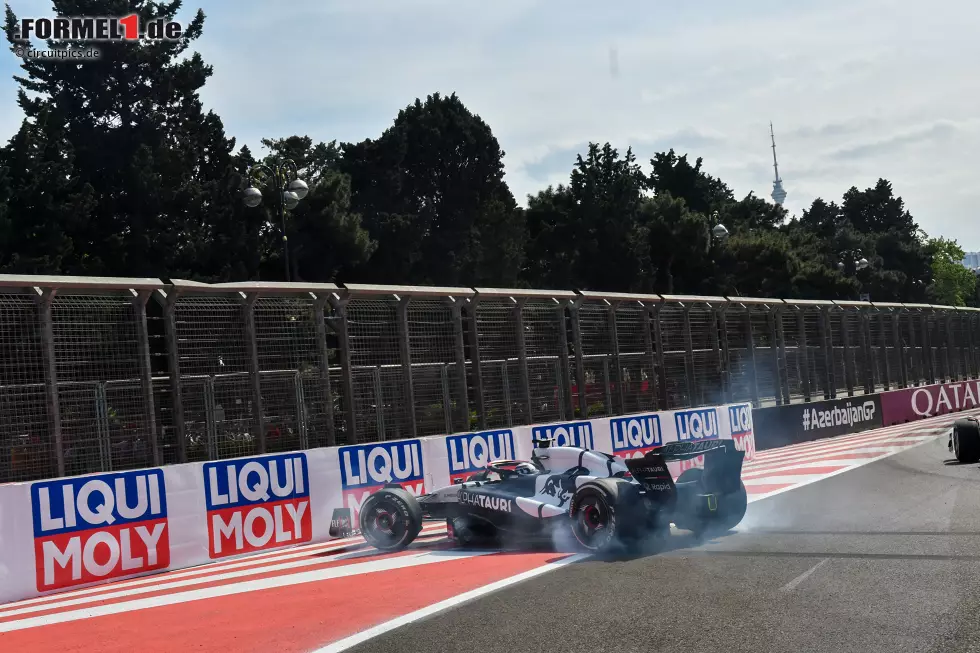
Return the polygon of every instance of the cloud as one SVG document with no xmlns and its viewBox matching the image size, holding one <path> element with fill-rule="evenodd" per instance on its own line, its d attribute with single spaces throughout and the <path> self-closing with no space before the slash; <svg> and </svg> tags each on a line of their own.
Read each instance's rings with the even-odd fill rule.
<svg viewBox="0 0 980 653">
<path fill-rule="evenodd" d="M 828 157 L 836 159 L 844 159 L 869 158 L 894 153 L 908 146 L 923 143 L 948 142 L 958 131 L 956 126 L 946 121 L 942 121 L 925 128 L 873 141 L 858 144 L 839 149 L 830 153 Z"/>
<path fill-rule="evenodd" d="M 704 158 L 704 169 L 726 181 L 740 198 L 750 191 L 768 198 L 773 178 L 768 123 L 773 122 L 789 211 L 799 213 L 817 196 L 837 200 L 850 186 L 869 187 L 881 176 L 890 180 L 925 230 L 959 239 L 967 249 L 980 249 L 973 221 L 976 200 L 957 190 L 974 183 L 972 153 L 980 148 L 980 132 L 972 122 L 980 102 L 980 78 L 974 71 L 980 48 L 974 32 L 980 17 L 979 4 L 958 0 L 927 8 L 912 0 L 757 0 L 672 3 L 661 0 L 622 0 L 606 4 L 569 0 L 559 6 L 543 0 L 418 0 L 410 3 L 391 0 L 290 0 L 288 11 L 262 0 L 199 0 L 183 5 L 188 17 L 200 5 L 209 16 L 197 47 L 215 72 L 201 96 L 222 118 L 229 133 L 254 149 L 262 137 L 304 132 L 316 140 L 358 140 L 379 135 L 407 103 L 434 92 L 457 92 L 467 106 L 489 123 L 506 154 L 507 180 L 519 201 L 548 184 L 566 182 L 576 156 L 589 141 L 610 142 L 622 152 L 631 144 L 642 164 L 656 151 L 670 148 Z M 12 58 L 0 55 L 0 103 L 13 108 Z M 0 112 L 0 138 L 9 138 L 19 121 L 17 110 Z M 24 15 L 38 14 L 38 3 L 12 0 L 13 10 Z M 615 51 L 615 75 L 610 68 L 610 51 Z"/>
</svg>

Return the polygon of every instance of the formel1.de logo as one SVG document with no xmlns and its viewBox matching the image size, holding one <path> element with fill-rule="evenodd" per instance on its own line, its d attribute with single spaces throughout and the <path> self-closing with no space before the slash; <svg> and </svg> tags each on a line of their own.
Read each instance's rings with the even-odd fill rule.
<svg viewBox="0 0 980 653">
<path fill-rule="evenodd" d="M 137 13 L 122 17 L 107 17 L 91 16 L 69 17 L 64 16 L 23 18 L 15 24 L 14 40 L 27 41 L 33 39 L 80 42 L 100 42 L 125 40 L 134 41 L 138 40 L 159 41 L 180 39 L 183 34 L 183 28 L 180 23 L 159 18 L 143 22 Z"/>
</svg>

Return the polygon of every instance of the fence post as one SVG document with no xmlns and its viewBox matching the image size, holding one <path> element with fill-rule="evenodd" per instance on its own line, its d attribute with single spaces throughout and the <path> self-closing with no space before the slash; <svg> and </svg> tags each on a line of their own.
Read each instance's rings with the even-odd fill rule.
<svg viewBox="0 0 980 653">
<path fill-rule="evenodd" d="M 851 315 L 848 310 L 841 308 L 841 338 L 843 349 L 843 356 L 845 380 L 845 385 L 848 397 L 854 397 L 855 373 L 855 364 L 850 340 L 849 325 Z"/>
<path fill-rule="evenodd" d="M 789 360 L 786 352 L 785 333 L 785 327 L 783 319 L 786 309 L 786 305 L 777 305 L 775 317 L 777 328 L 777 340 L 782 360 L 782 382 L 784 398 L 784 404 L 791 404 L 791 392 L 789 376 Z"/>
<path fill-rule="evenodd" d="M 864 368 L 863 372 L 864 380 L 863 382 L 865 394 L 870 394 L 874 392 L 875 388 L 875 359 L 873 352 L 870 330 L 870 315 L 867 309 L 858 309 L 858 316 L 860 330 L 859 333 L 859 344 L 863 352 Z"/>
<path fill-rule="evenodd" d="M 531 397 L 524 322 L 523 309 L 526 303 L 526 298 L 521 297 L 514 300 L 514 313 L 518 354 L 518 364 L 520 384 L 525 406 L 527 423 L 531 425 L 534 421 Z"/>
<path fill-rule="evenodd" d="M 878 316 L 880 337 L 879 336 L 881 354 L 880 369 L 882 374 L 883 388 L 886 391 L 890 390 L 892 373 L 890 362 L 887 350 L 886 317 L 885 313 L 879 311 L 876 315 Z"/>
<path fill-rule="evenodd" d="M 463 320 L 462 315 L 462 305 L 460 300 L 453 297 L 449 297 L 454 334 L 454 359 L 456 368 L 455 381 L 457 388 L 458 405 L 457 416 L 460 422 L 460 431 L 470 431 L 469 417 L 468 392 L 466 380 L 466 367 Z"/>
<path fill-rule="evenodd" d="M 723 390 L 723 395 L 726 401 L 730 402 L 735 401 L 731 378 L 731 363 L 729 347 L 729 336 L 727 322 L 727 311 L 729 307 L 727 303 L 719 307 L 718 314 L 720 335 L 721 359 L 721 375 Z"/>
<path fill-rule="evenodd" d="M 41 333 L 45 371 L 45 385 L 49 424 L 54 441 L 55 459 L 58 476 L 62 477 L 66 475 L 63 438 L 57 376 L 57 363 L 54 345 L 53 322 L 53 303 L 57 290 L 53 288 L 42 289 L 35 288 L 41 326 Z"/>
<path fill-rule="evenodd" d="M 616 386 L 616 390 L 615 397 L 618 402 L 618 412 L 614 411 L 613 406 L 609 407 L 608 415 L 621 415 L 626 413 L 625 402 L 625 394 L 622 370 L 621 355 L 618 337 L 618 327 L 616 317 L 616 313 L 619 305 L 619 301 L 611 301 L 608 309 L 609 331 L 612 349 L 612 356 L 615 369 L 614 375 Z"/>
<path fill-rule="evenodd" d="M 252 392 L 253 409 L 255 413 L 254 423 L 258 431 L 258 454 L 266 454 L 266 438 L 264 412 L 261 390 L 261 381 L 257 347 L 257 337 L 254 316 L 255 304 L 258 298 L 258 293 L 240 293 L 243 300 L 243 316 L 245 320 L 245 328 L 249 361 L 249 368 Z"/>
<path fill-rule="evenodd" d="M 972 312 L 967 316 L 966 325 L 967 349 L 967 362 L 970 370 L 969 374 L 971 379 L 977 378 L 977 357 L 979 352 L 977 352 L 977 334 L 974 330 L 977 322 L 977 313 Z"/>
<path fill-rule="evenodd" d="M 133 297 L 133 306 L 136 313 L 136 322 L 138 343 L 138 363 L 140 370 L 140 379 L 143 392 L 144 409 L 146 414 L 148 432 L 153 466 L 159 466 L 161 462 L 157 430 L 153 384 L 146 310 L 146 305 L 150 295 L 150 290 L 142 290 L 138 292 L 132 291 Z"/>
<path fill-rule="evenodd" d="M 774 395 L 777 405 L 782 405 L 788 403 L 788 389 L 784 393 L 783 378 L 783 370 L 785 366 L 781 364 L 782 362 L 779 334 L 779 328 L 777 324 L 779 307 L 777 304 L 775 307 L 767 306 L 766 320 L 769 333 L 770 345 L 770 355 L 773 374 L 774 390 Z"/>
<path fill-rule="evenodd" d="M 586 393 L 584 363 L 579 309 L 582 299 L 574 299 L 570 304 L 570 313 L 572 321 L 573 339 L 573 344 L 575 353 L 576 380 L 578 404 L 580 415 L 580 419 L 586 419 L 588 415 L 588 405 Z"/>
<path fill-rule="evenodd" d="M 825 373 L 826 381 L 824 391 L 824 399 L 832 399 L 836 398 L 836 377 L 833 364 L 831 332 L 830 323 L 829 307 L 823 307 L 821 310 L 821 318 L 819 325 L 823 349 L 825 364 Z"/>
<path fill-rule="evenodd" d="M 969 313 L 963 312 L 958 315 L 959 336 L 958 341 L 959 347 L 957 355 L 959 363 L 957 367 L 964 381 L 970 379 L 969 352 L 968 345 L 969 339 L 968 335 L 969 323 Z"/>
<path fill-rule="evenodd" d="M 682 311 L 682 321 L 684 333 L 685 351 L 684 357 L 685 373 L 685 377 L 687 388 L 687 396 L 691 406 L 699 405 L 696 396 L 698 393 L 698 386 L 695 371 L 695 366 L 693 350 L 693 339 L 690 314 L 692 307 L 689 303 L 687 304 L 681 303 Z"/>
<path fill-rule="evenodd" d="M 747 353 L 749 368 L 750 395 L 754 406 L 758 407 L 761 403 L 760 400 L 756 362 L 756 353 L 754 341 L 754 334 L 750 311 L 744 304 L 743 306 L 747 340 Z"/>
<path fill-rule="evenodd" d="M 169 293 L 159 289 L 155 296 L 162 305 L 164 314 L 164 322 L 170 377 L 174 434 L 179 463 L 187 463 L 186 432 L 182 396 L 182 383 L 180 367 L 178 332 L 176 322 L 176 303 L 179 297 L 179 290 L 175 287 L 171 287 Z"/>
<path fill-rule="evenodd" d="M 920 320 L 922 324 L 922 334 L 923 346 L 922 350 L 926 357 L 926 366 L 927 382 L 930 384 L 936 384 L 935 358 L 933 354 L 932 343 L 932 335 L 930 331 L 929 315 L 923 311 L 920 314 Z"/>
<path fill-rule="evenodd" d="M 643 323 L 644 353 L 650 367 L 650 371 L 648 385 L 649 390 L 653 399 L 653 406 L 654 410 L 660 410 L 666 407 L 661 405 L 659 395 L 658 370 L 659 366 L 658 359 L 658 353 L 654 347 L 654 339 L 653 335 L 654 325 L 654 320 L 653 315 L 654 309 L 654 305 L 643 305 Z"/>
<path fill-rule="evenodd" d="M 720 306 L 709 306 L 711 313 L 711 337 L 712 357 L 715 363 L 719 381 L 721 382 L 720 395 L 721 402 L 727 402 L 725 384 L 723 361 L 721 355 L 721 349 L 719 333 L 720 323 L 719 321 L 724 305 Z"/>
<path fill-rule="evenodd" d="M 411 301 L 411 297 L 397 297 L 397 309 L 399 336 L 399 350 L 404 379 L 407 404 L 408 428 L 412 438 L 418 437 L 418 433 L 414 387 L 411 360 L 411 353 L 409 335 L 408 312 L 408 306 Z"/>
<path fill-rule="evenodd" d="M 909 355 L 910 371 L 910 385 L 915 386 L 920 385 L 920 380 L 924 379 L 924 373 L 921 369 L 923 356 L 920 349 L 917 353 L 916 336 L 915 338 L 916 326 L 915 313 L 908 312 L 907 314 L 907 321 L 909 336 L 909 341 L 908 345 L 910 350 Z"/>
<path fill-rule="evenodd" d="M 949 351 L 953 344 L 953 314 L 947 311 L 945 314 L 943 322 L 946 324 L 946 345 L 943 349 L 943 361 L 946 366 L 946 380 L 951 382 L 960 380 L 960 372 L 957 368 L 955 375 L 953 372 L 953 367 L 950 362 Z"/>
<path fill-rule="evenodd" d="M 569 347 L 567 330 L 568 322 L 567 310 L 570 303 L 566 298 L 558 302 L 557 314 L 560 356 L 559 357 L 559 382 L 561 397 L 560 406 L 562 418 L 569 420 L 574 419 L 574 401 L 571 391 L 571 372 L 569 364 Z"/>
<path fill-rule="evenodd" d="M 320 371 L 320 380 L 325 398 L 326 427 L 327 431 L 326 446 L 336 446 L 336 430 L 332 388 L 330 379 L 329 356 L 329 350 L 327 346 L 327 330 L 325 313 L 328 305 L 328 298 L 311 293 L 314 301 L 315 325 L 317 344 L 317 354 Z"/>
<path fill-rule="evenodd" d="M 337 334 L 343 386 L 342 400 L 344 408 L 347 440 L 347 444 L 356 444 L 360 442 L 354 402 L 353 369 L 347 315 L 347 305 L 350 297 L 342 297 L 334 292 L 327 300 L 337 314 L 337 321 L 335 329 Z"/>
<path fill-rule="evenodd" d="M 809 349 L 806 331 L 805 310 L 797 304 L 794 307 L 797 313 L 797 325 L 799 333 L 798 344 L 798 358 L 801 358 L 801 379 L 804 398 L 804 402 L 810 402 L 812 398 L 811 369 L 809 363 Z"/>
<path fill-rule="evenodd" d="M 478 319 L 477 312 L 479 300 L 479 295 L 468 300 L 467 307 L 471 319 L 470 340 L 472 367 L 472 379 L 475 398 L 477 403 L 478 423 L 481 430 L 486 430 L 488 426 L 484 397 Z"/>
</svg>

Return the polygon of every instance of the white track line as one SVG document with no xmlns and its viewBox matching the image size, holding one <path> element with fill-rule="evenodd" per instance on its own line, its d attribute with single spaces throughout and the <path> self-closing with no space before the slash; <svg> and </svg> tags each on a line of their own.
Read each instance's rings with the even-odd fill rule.
<svg viewBox="0 0 980 653">
<path fill-rule="evenodd" d="M 480 551 L 454 552 L 446 551 L 404 556 L 263 579 L 258 579 L 214 587 L 209 587 L 183 592 L 51 614 L 0 623 L 0 633 L 132 611 L 262 590 L 328 580 L 361 574 L 427 565 L 498 553 L 498 551 Z"/>
<path fill-rule="evenodd" d="M 563 559 L 547 563 L 539 567 L 467 592 L 396 618 L 332 643 L 311 653 L 338 653 L 389 631 L 446 610 L 509 586 L 588 558 L 589 554 L 576 554 Z"/>
<path fill-rule="evenodd" d="M 908 445 L 877 457 L 862 460 L 852 465 L 831 473 L 820 476 L 807 481 L 798 483 L 760 495 L 750 496 L 747 498 L 749 503 L 769 498 L 814 483 L 839 475 L 912 449 L 920 446 L 929 440 L 922 441 Z"/>
<path fill-rule="evenodd" d="M 310 558 L 243 570 L 231 571 L 200 577 L 189 578 L 160 583 L 152 586 L 123 589 L 92 595 L 65 599 L 43 604 L 28 606 L 0 613 L 0 619 L 18 615 L 57 609 L 99 601 L 104 601 L 154 592 L 164 592 L 207 583 L 215 583 L 228 580 L 313 566 L 324 565 L 341 561 L 379 555 L 376 550 L 366 548 L 352 552 L 344 552 L 329 556 Z M 415 540 L 423 546 L 433 543 L 423 540 Z M 413 548 L 418 549 L 422 547 L 413 544 Z"/>
<path fill-rule="evenodd" d="M 811 575 L 819 568 L 829 561 L 829 558 L 825 558 L 817 563 L 812 567 L 784 585 L 779 590 L 783 592 L 788 592 L 794 589 Z"/>
</svg>

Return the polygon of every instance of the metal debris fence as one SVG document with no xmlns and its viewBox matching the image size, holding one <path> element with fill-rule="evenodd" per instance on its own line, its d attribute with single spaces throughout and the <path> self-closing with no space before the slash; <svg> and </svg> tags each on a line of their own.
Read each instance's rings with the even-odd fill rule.
<svg viewBox="0 0 980 653">
<path fill-rule="evenodd" d="M 742 401 L 761 406 L 848 396 L 938 382 L 979 378 L 980 309 L 911 304 L 648 295 L 564 291 L 280 283 L 206 284 L 175 280 L 0 275 L 0 483 L 291 450 Z"/>
</svg>

